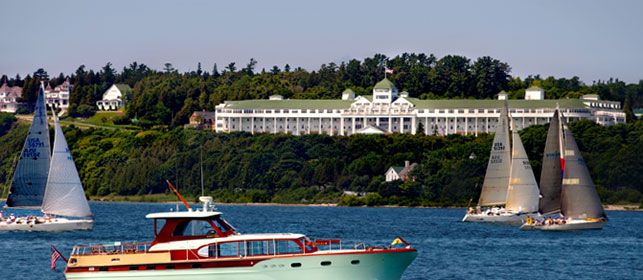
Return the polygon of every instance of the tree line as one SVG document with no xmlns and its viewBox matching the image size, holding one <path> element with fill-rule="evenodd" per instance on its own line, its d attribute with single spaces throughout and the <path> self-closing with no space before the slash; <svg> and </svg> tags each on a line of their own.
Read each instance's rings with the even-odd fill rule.
<svg viewBox="0 0 643 280">
<path fill-rule="evenodd" d="M 244 133 L 216 134 L 206 131 L 178 128 L 165 131 L 153 129 L 135 131 L 125 130 L 89 129 L 82 130 L 70 125 L 64 131 L 87 194 L 93 196 L 155 194 L 168 192 L 165 179 L 175 182 L 183 194 L 197 196 L 201 193 L 201 166 L 204 171 L 204 189 L 221 202 L 340 203 L 346 205 L 379 205 L 388 204 L 418 206 L 466 205 L 470 201 L 477 201 L 486 168 L 493 135 L 485 134 L 478 137 L 457 135 L 440 136 L 400 134 L 380 135 L 356 135 L 344 137 L 322 135 L 252 134 Z M 627 202 L 632 203 L 643 203 L 643 160 L 642 156 L 643 121 L 606 127 L 584 120 L 570 124 L 603 201 L 607 203 Z M 11 130 L 0 137 L 0 145 L 7 148 L 0 150 L 0 182 L 10 182 L 12 170 L 28 129 L 28 125 L 14 123 L 15 119 L 0 116 L 0 128 L 10 124 Z M 548 125 L 536 125 L 522 130 L 520 134 L 538 180 Z M 411 174 L 417 180 L 404 182 L 385 182 L 384 172 L 392 165 L 403 165 L 406 160 L 420 164 Z M 367 194 L 363 197 L 343 195 L 344 190 Z"/>
<path fill-rule="evenodd" d="M 126 108 L 127 116 L 120 122 L 125 123 L 135 118 L 145 125 L 164 125 L 175 126 L 187 123 L 194 110 L 214 110 L 215 106 L 226 100 L 264 99 L 273 94 L 280 94 L 286 98 L 305 99 L 339 99 L 343 90 L 349 88 L 362 95 L 369 95 L 375 83 L 383 78 L 385 68 L 393 69 L 394 73 L 388 77 L 394 81 L 401 91 L 408 91 L 410 96 L 424 99 L 433 98 L 467 98 L 490 99 L 503 89 L 513 98 L 522 98 L 527 87 L 534 85 L 545 88 L 546 98 L 577 98 L 585 94 L 597 94 L 603 99 L 621 101 L 629 120 L 635 119 L 631 109 L 641 107 L 643 103 L 643 80 L 636 84 L 628 84 L 617 79 L 593 81 L 591 85 L 584 84 L 578 77 L 566 78 L 531 76 L 523 78 L 511 76 L 511 68 L 508 63 L 486 56 L 473 60 L 464 56 L 450 55 L 438 58 L 431 54 L 405 53 L 394 57 L 377 54 L 362 60 L 354 59 L 344 62 L 323 64 L 317 69 L 309 71 L 300 67 L 292 67 L 288 64 L 281 67 L 275 65 L 270 69 L 257 69 L 257 61 L 252 59 L 242 68 L 233 61 L 220 69 L 215 62 L 210 70 L 204 70 L 199 62 L 195 70 L 180 72 L 167 62 L 161 70 L 153 69 L 144 64 L 133 62 L 118 72 L 110 62 L 96 72 L 81 65 L 75 72 L 52 77 L 42 68 L 24 78 L 17 75 L 12 78 L 2 75 L 0 82 L 24 87 L 23 101 L 35 103 L 39 81 L 46 80 L 53 86 L 59 85 L 68 77 L 74 86 L 71 93 L 69 111 L 71 115 L 85 117 L 95 113 L 95 103 L 102 98 L 103 92 L 114 83 L 125 83 L 134 89 Z"/>
</svg>

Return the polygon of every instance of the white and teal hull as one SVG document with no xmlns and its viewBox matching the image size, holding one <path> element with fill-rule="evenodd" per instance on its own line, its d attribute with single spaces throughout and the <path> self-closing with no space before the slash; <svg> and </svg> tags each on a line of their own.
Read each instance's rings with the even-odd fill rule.
<svg viewBox="0 0 643 280">
<path fill-rule="evenodd" d="M 56 218 L 50 221 L 39 223 L 28 222 L 16 223 L 12 223 L 0 222 L 0 231 L 28 231 L 51 232 L 69 231 L 82 230 L 91 230 L 93 226 L 93 220 L 77 220 L 62 218 Z"/>
<path fill-rule="evenodd" d="M 518 225 L 522 224 L 526 220 L 527 216 L 533 217 L 538 216 L 538 213 L 519 213 L 502 212 L 498 213 L 489 213 L 491 214 L 483 213 L 478 214 L 474 213 L 467 213 L 462 221 L 465 222 L 481 222 L 494 223 L 511 224 Z"/>
<path fill-rule="evenodd" d="M 122 271 L 98 271 L 65 273 L 66 279 L 102 279 L 125 280 L 137 279 L 156 280 L 181 280 L 185 279 L 196 280 L 318 280 L 326 279 L 337 280 L 389 280 L 400 279 L 403 273 L 417 255 L 417 251 L 389 252 L 375 253 L 371 251 L 361 251 L 361 253 L 339 253 L 329 254 L 325 253 L 288 257 L 277 257 L 257 262 L 253 266 L 241 267 L 228 267 L 152 270 Z"/>
</svg>

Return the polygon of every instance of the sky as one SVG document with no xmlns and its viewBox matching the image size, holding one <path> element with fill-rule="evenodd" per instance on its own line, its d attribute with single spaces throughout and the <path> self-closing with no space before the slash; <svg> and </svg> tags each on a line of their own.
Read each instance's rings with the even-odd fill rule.
<svg viewBox="0 0 643 280">
<path fill-rule="evenodd" d="M 597 1 L 591 0 L 541 1 L 489 0 L 411 1 L 287 0 L 258 1 L 130 0 L 86 1 L 81 0 L 51 1 L 3 0 L 0 21 L 0 74 L 25 76 L 42 67 L 52 76 L 61 73 L 70 74 L 81 65 L 97 70 L 110 61 L 118 71 L 135 60 L 159 71 L 167 61 L 181 72 L 195 70 L 201 61 L 203 70 L 210 71 L 215 62 L 220 70 L 232 61 L 241 69 L 252 57 L 258 61 L 258 69 L 288 64 L 315 71 L 323 63 L 362 59 L 380 52 L 390 57 L 407 52 L 434 54 L 439 57 L 451 54 L 467 56 L 473 60 L 482 56 L 490 56 L 507 63 L 512 67 L 511 75 L 523 77 L 538 74 L 542 76 L 569 77 L 578 76 L 586 83 L 613 78 L 636 84 L 643 76 L 643 1 Z"/>
</svg>

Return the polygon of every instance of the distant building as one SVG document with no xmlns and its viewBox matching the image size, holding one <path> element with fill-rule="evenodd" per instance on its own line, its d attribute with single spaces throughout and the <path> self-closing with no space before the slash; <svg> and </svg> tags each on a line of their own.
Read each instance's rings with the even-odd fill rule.
<svg viewBox="0 0 643 280">
<path fill-rule="evenodd" d="M 212 129 L 215 119 L 215 112 L 205 111 L 195 111 L 190 117 L 189 124 L 186 126 L 198 129 Z"/>
<path fill-rule="evenodd" d="M 17 86 L 9 87 L 5 82 L 0 88 L 0 112 L 4 112 L 15 113 L 18 109 L 21 103 L 18 103 L 18 99 L 22 97 L 23 89 Z"/>
<path fill-rule="evenodd" d="M 52 89 L 51 85 L 48 83 L 45 89 L 46 103 L 51 107 L 61 109 L 65 109 L 69 107 L 69 102 L 70 94 L 72 87 L 68 78 L 61 84 Z"/>
<path fill-rule="evenodd" d="M 272 96 L 267 100 L 249 100 L 227 101 L 216 106 L 216 114 L 215 131 L 222 132 L 243 131 L 253 133 L 287 133 L 295 135 L 310 134 L 348 135 L 355 134 L 370 126 L 388 133 L 407 133 L 416 134 L 419 126 L 426 135 L 443 135 L 454 134 L 475 135 L 494 132 L 501 109 L 507 101 L 512 121 L 518 130 L 533 125 L 549 123 L 554 111 L 558 106 L 568 122 L 584 119 L 588 119 L 602 125 L 612 125 L 625 122 L 625 115 L 619 102 L 594 99 L 544 99 L 544 90 L 534 87 L 527 89 L 525 100 L 476 100 L 472 99 L 428 100 L 409 97 L 405 91 L 398 95 L 398 90 L 391 80 L 385 79 L 374 85 L 372 95 L 362 96 L 355 96 L 352 90 L 343 91 L 341 99 L 306 100 L 300 99 L 285 99 L 281 96 Z M 499 99 L 507 98 L 506 94 L 502 92 L 497 95 Z"/>
<path fill-rule="evenodd" d="M 524 99 L 527 100 L 544 100 L 544 91 L 542 88 L 535 86 L 531 86 L 525 90 L 525 95 Z"/>
<path fill-rule="evenodd" d="M 417 163 L 412 163 L 412 165 L 409 161 L 405 161 L 405 166 L 391 166 L 387 171 L 385 174 L 385 181 L 389 182 L 397 180 L 400 180 L 405 181 L 410 180 L 414 181 L 415 178 L 410 177 L 410 172 L 415 169 L 418 165 Z"/>
<path fill-rule="evenodd" d="M 112 110 L 117 110 L 123 107 L 127 98 L 127 96 L 131 94 L 132 90 L 130 86 L 126 84 L 113 84 L 109 89 L 105 91 L 103 95 L 102 100 L 97 101 L 96 104 L 99 110 L 107 111 Z"/>
</svg>

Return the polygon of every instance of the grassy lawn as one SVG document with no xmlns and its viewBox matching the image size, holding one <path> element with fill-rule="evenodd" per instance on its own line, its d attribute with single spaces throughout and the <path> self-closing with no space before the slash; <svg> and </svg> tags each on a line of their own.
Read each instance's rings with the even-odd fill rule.
<svg viewBox="0 0 643 280">
<path fill-rule="evenodd" d="M 113 119 L 122 116 L 125 114 L 123 111 L 99 111 L 93 116 L 89 118 L 75 118 L 67 117 L 60 122 L 65 124 L 74 124 L 80 126 L 84 126 L 82 125 L 93 127 L 127 129 L 141 129 L 137 126 L 131 125 L 118 125 L 114 124 Z"/>
</svg>

